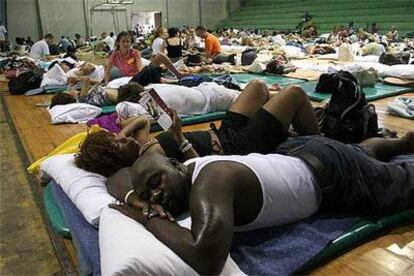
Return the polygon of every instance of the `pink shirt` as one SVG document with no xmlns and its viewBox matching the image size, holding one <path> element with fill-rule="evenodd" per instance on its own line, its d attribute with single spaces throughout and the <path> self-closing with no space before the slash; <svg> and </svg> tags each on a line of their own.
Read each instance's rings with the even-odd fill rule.
<svg viewBox="0 0 414 276">
<path fill-rule="evenodd" d="M 118 68 L 124 76 L 134 76 L 137 72 L 138 74 L 137 62 L 137 58 L 140 58 L 140 53 L 138 50 L 134 49 L 130 49 L 128 55 L 125 57 L 122 56 L 121 51 L 117 50 L 113 52 L 109 59 L 109 66 L 114 66 Z"/>
</svg>

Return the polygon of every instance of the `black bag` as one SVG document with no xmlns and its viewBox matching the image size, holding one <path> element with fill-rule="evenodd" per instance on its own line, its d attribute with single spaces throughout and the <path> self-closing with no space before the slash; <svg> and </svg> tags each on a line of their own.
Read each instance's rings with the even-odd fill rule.
<svg viewBox="0 0 414 276">
<path fill-rule="evenodd" d="M 251 65 L 257 57 L 257 54 L 255 49 L 253 49 L 249 48 L 251 49 L 246 49 L 246 50 L 242 52 L 241 61 L 242 66 Z"/>
<path fill-rule="evenodd" d="M 364 92 L 358 83 L 356 79 L 351 73 L 344 71 L 328 75 L 321 76 L 317 86 L 316 91 L 321 92 L 332 93 L 329 103 L 325 109 L 319 115 L 318 122 L 321 128 L 321 132 L 327 137 L 347 143 L 358 143 L 370 137 L 377 136 L 378 128 L 378 120 L 374 105 L 367 103 Z"/>
<path fill-rule="evenodd" d="M 42 69 L 39 68 L 25 72 L 14 78 L 10 80 L 8 84 L 9 90 L 11 94 L 16 95 L 23 94 L 30 90 L 35 89 L 40 87 L 41 82 L 43 78 L 44 71 Z"/>
<path fill-rule="evenodd" d="M 217 56 L 213 58 L 213 63 L 216 64 L 221 64 L 225 62 L 227 62 L 233 65 L 237 64 L 236 63 L 235 58 L 236 54 L 232 54 L 225 56 L 227 55 L 222 54 L 218 54 Z"/>
<path fill-rule="evenodd" d="M 409 53 L 405 53 L 391 54 L 384 53 L 380 56 L 379 60 L 379 64 L 380 63 L 388 65 L 404 64 L 408 64 L 410 59 L 410 55 Z"/>
</svg>

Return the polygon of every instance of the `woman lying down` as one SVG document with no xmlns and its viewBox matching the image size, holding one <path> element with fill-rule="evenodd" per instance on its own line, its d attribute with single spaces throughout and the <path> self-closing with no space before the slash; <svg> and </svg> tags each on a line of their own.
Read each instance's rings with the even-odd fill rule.
<svg viewBox="0 0 414 276">
<path fill-rule="evenodd" d="M 241 92 L 235 90 L 229 89 L 215 83 L 203 83 L 195 87 L 187 87 L 169 84 L 151 84 L 144 88 L 138 83 L 131 82 L 117 89 L 105 88 L 88 78 L 82 78 L 83 84 L 80 92 L 74 90 L 54 95 L 49 106 L 49 111 L 52 117 L 56 117 L 59 113 L 66 113 L 69 109 L 76 113 L 76 103 L 80 103 L 87 104 L 99 107 L 113 104 L 120 103 L 116 108 L 121 118 L 127 118 L 147 114 L 146 109 L 138 103 L 141 97 L 141 93 L 147 89 L 154 88 L 159 95 L 169 108 L 176 110 L 177 114 L 182 115 L 188 115 L 203 114 L 218 111 L 226 111 L 237 98 Z M 86 106 L 84 105 L 79 105 L 79 112 Z"/>
</svg>

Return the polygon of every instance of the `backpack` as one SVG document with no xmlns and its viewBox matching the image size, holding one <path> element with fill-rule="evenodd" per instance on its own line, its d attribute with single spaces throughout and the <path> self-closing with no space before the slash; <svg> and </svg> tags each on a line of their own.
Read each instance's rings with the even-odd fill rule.
<svg viewBox="0 0 414 276">
<path fill-rule="evenodd" d="M 330 74 L 323 74 L 320 79 L 316 87 L 316 91 L 324 93 L 333 93 L 327 106 L 318 112 L 319 114 L 318 122 L 322 132 L 327 137 L 347 143 L 358 143 L 370 137 L 377 136 L 378 128 L 378 120 L 374 105 L 367 103 L 364 93 L 356 78 L 350 73 L 346 71 L 339 71 L 338 73 Z"/>
<path fill-rule="evenodd" d="M 255 49 L 253 49 L 249 48 L 251 49 L 246 49 L 246 50 L 242 52 L 241 61 L 242 66 L 249 65 L 251 65 L 257 57 L 257 54 Z"/>
<path fill-rule="evenodd" d="M 42 69 L 39 68 L 25 72 L 10 80 L 8 84 L 9 90 L 11 94 L 16 95 L 23 94 L 28 91 L 40 87 L 41 82 L 43 78 L 44 71 Z"/>
</svg>

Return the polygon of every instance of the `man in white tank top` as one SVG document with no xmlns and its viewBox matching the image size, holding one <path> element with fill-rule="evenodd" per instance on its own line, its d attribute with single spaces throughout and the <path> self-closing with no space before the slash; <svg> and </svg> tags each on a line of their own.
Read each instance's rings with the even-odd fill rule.
<svg viewBox="0 0 414 276">
<path fill-rule="evenodd" d="M 283 143 L 280 148 L 289 148 L 292 144 L 296 150 L 289 151 L 302 157 L 296 157 L 277 154 L 251 154 L 244 156 L 208 156 L 189 160 L 183 164 L 154 152 L 144 155 L 135 162 L 132 167 L 122 169 L 107 182 L 109 192 L 113 193 L 121 184 L 128 183 L 134 187 L 124 198 L 125 205 L 110 205 L 115 209 L 141 223 L 161 241 L 169 247 L 200 274 L 219 274 L 229 254 L 234 231 L 243 231 L 286 224 L 312 215 L 320 209 L 331 211 L 350 210 L 360 214 L 362 206 L 368 211 L 387 211 L 414 207 L 414 160 L 397 164 L 381 162 L 367 154 L 383 159 L 404 152 L 414 153 L 414 131 L 400 139 L 388 140 L 377 138 L 368 139 L 360 146 L 346 145 L 340 142 L 318 136 L 308 136 Z M 175 223 L 171 215 L 177 215 L 189 209 L 192 220 L 192 227 L 189 231 Z M 321 171 L 314 165 L 319 162 L 324 166 L 322 172 L 327 171 L 328 182 L 324 184 L 320 175 Z M 298 149 L 306 149 L 305 154 L 297 154 Z"/>
</svg>

